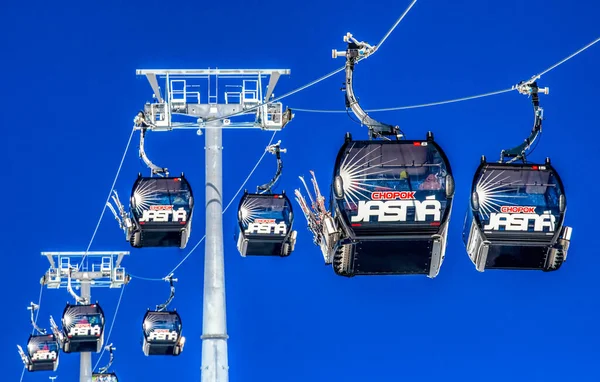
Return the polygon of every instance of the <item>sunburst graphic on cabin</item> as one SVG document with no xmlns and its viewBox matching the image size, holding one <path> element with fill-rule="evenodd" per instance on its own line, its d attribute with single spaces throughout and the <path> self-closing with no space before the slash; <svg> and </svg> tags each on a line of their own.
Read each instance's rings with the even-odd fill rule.
<svg viewBox="0 0 600 382">
<path fill-rule="evenodd" d="M 64 322 L 63 326 L 67 331 L 71 331 L 69 330 L 76 325 L 81 318 L 81 314 L 78 313 L 76 309 L 72 308 L 69 308 L 65 313 L 63 317 Z"/>
<path fill-rule="evenodd" d="M 133 196 L 134 201 L 137 214 L 140 215 L 152 205 L 160 204 L 161 198 L 155 187 L 156 183 L 154 182 L 145 182 L 140 184 L 136 189 Z"/>
<path fill-rule="evenodd" d="M 260 199 L 247 198 L 242 205 L 240 209 L 242 223 L 247 226 L 249 224 L 260 215 L 258 211 L 260 207 Z"/>
<path fill-rule="evenodd" d="M 147 316 L 143 323 L 143 330 L 148 337 L 152 331 L 157 329 L 162 330 L 166 329 L 171 330 L 173 326 L 177 326 L 176 325 L 177 320 L 169 314 L 157 314 L 156 312 Z"/>
<path fill-rule="evenodd" d="M 391 188 L 369 183 L 367 178 L 376 175 L 389 173 L 395 170 L 381 167 L 396 160 L 396 158 L 371 166 L 367 166 L 363 159 L 367 157 L 380 148 L 379 146 L 368 152 L 364 153 L 364 147 L 356 151 L 352 157 L 349 157 L 354 146 L 354 143 L 346 155 L 340 166 L 339 174 L 342 179 L 344 194 L 344 199 L 349 206 L 357 205 L 359 199 L 370 199 L 370 193 L 376 189 L 383 190 L 391 190 Z M 381 155 L 368 159 L 371 163 L 382 157 Z"/>
<path fill-rule="evenodd" d="M 509 175 L 504 175 L 505 171 L 501 171 L 499 172 L 490 172 L 487 176 L 483 175 L 478 182 L 476 189 L 479 203 L 479 208 L 482 214 L 489 218 L 491 213 L 500 211 L 501 204 L 505 204 L 509 203 L 516 198 L 523 198 L 526 196 L 519 196 L 514 194 L 523 184 L 519 179 L 511 182 L 505 183 L 510 177 Z"/>
</svg>

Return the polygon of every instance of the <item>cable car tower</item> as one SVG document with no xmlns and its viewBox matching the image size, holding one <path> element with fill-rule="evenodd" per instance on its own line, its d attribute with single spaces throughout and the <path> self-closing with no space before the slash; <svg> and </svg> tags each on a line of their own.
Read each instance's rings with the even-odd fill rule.
<svg viewBox="0 0 600 382">
<path fill-rule="evenodd" d="M 105 251 L 92 251 L 88 252 L 41 252 L 48 260 L 51 266 L 41 279 L 40 283 L 50 289 L 66 288 L 79 304 L 91 304 L 91 287 L 121 288 L 131 280 L 121 265 L 124 256 L 129 255 L 128 251 L 109 252 Z M 92 382 L 92 364 L 90 351 L 80 351 L 80 375 L 79 382 Z M 52 318 L 51 323 L 53 327 L 53 332 L 57 333 L 62 337 Z M 80 289 L 80 296 L 74 291 Z"/>
<path fill-rule="evenodd" d="M 228 366 L 223 244 L 222 199 L 222 128 L 258 128 L 262 130 L 279 131 L 293 118 L 291 110 L 283 107 L 280 102 L 266 103 L 273 98 L 273 91 L 281 75 L 290 75 L 290 69 L 212 69 L 171 70 L 154 69 L 137 70 L 137 75 L 145 75 L 154 93 L 152 102 L 145 105 L 142 113 L 136 117 L 135 129 L 145 132 L 171 131 L 177 129 L 195 129 L 200 136 L 206 130 L 205 162 L 206 182 L 206 227 L 202 351 L 201 381 L 206 382 L 228 382 Z M 267 84 L 265 96 L 263 98 L 263 84 Z M 159 86 L 159 78 L 164 86 Z M 138 120 L 143 117 L 143 124 Z"/>
</svg>

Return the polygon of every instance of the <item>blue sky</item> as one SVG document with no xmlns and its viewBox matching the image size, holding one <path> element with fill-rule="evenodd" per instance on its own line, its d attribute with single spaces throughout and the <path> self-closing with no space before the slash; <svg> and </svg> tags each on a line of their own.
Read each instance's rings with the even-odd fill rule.
<svg viewBox="0 0 600 382">
<path fill-rule="evenodd" d="M 599 186 L 595 172 L 600 43 L 542 77 L 538 85 L 550 87 L 550 94 L 540 96 L 546 119 L 541 141 L 530 160 L 539 161 L 550 155 L 566 186 L 568 202 L 567 223 L 575 229 L 568 261 L 558 272 L 475 271 L 461 242 L 461 230 L 471 182 L 481 154 L 496 159 L 501 149 L 521 142 L 530 131 L 533 117 L 530 100 L 515 92 L 460 103 L 372 115 L 385 122 L 400 125 L 409 138 L 420 139 L 431 129 L 451 160 L 457 186 L 446 259 L 438 277 L 338 277 L 323 262 L 296 204 L 298 243 L 290 258 L 240 258 L 233 241 L 234 207 L 224 215 L 226 283 L 230 381 L 375 381 L 459 379 L 473 381 L 550 381 L 598 379 L 598 311 L 593 211 L 587 203 Z M 157 1 L 103 2 L 102 6 L 84 3 L 11 2 L 2 4 L 3 22 L 0 26 L 3 56 L 2 126 L 5 143 L 0 155 L 5 167 L 4 200 L 21 200 L 2 223 L 4 264 L 3 369 L 8 381 L 19 380 L 22 368 L 14 345 L 25 345 L 30 328 L 26 306 L 38 298 L 40 278 L 48 267 L 40 251 L 84 251 L 97 223 L 130 132 L 133 117 L 153 93 L 144 78 L 134 76 L 137 68 L 290 68 L 292 74 L 279 80 L 276 96 L 299 87 L 343 65 L 342 59 L 332 60 L 331 49 L 345 49 L 342 37 L 348 31 L 375 45 L 404 10 L 410 1 L 375 0 L 368 2 L 308 1 L 284 3 L 266 0 L 262 3 L 181 1 L 169 6 Z M 533 76 L 597 38 L 600 3 L 580 0 L 567 2 L 534 0 L 435 2 L 420 0 L 377 53 L 357 66 L 355 90 L 365 108 L 391 107 L 439 101 L 504 89 Z M 181 312 L 187 344 L 181 357 L 145 358 L 140 347 L 141 321 L 146 309 L 164 301 L 169 284 L 135 279 L 126 287 L 110 340 L 117 348 L 113 369 L 122 381 L 165 380 L 199 381 L 202 320 L 203 243 L 178 271 L 177 295 L 171 306 Z M 110 214 L 105 215 L 91 250 L 132 250 L 124 265 L 134 275 L 150 278 L 164 277 L 204 234 L 204 139 L 190 130 L 149 136 L 150 158 L 190 178 L 197 201 L 192 236 L 188 249 L 131 249 Z M 366 131 L 343 114 L 300 113 L 277 137 L 288 150 L 283 156 L 285 168 L 278 187 L 290 193 L 301 185 L 297 177 L 313 169 L 326 190 L 336 154 L 348 130 L 356 137 L 366 137 Z M 271 135 L 268 131 L 224 131 L 224 203 L 228 203 L 260 156 Z M 342 73 L 282 101 L 292 108 L 343 109 Z M 44 290 L 39 324 L 48 327 L 49 314 L 58 319 L 69 296 L 65 290 Z M 138 172 L 142 170 L 134 141 L 115 188 L 126 196 Z M 79 356 L 62 354 L 57 382 L 78 381 Z M 94 289 L 92 298 L 102 303 L 110 326 L 120 291 Z M 276 163 L 269 155 L 246 185 L 249 191 L 271 178 Z M 27 373 L 23 381 L 45 381 L 51 373 Z"/>
</svg>

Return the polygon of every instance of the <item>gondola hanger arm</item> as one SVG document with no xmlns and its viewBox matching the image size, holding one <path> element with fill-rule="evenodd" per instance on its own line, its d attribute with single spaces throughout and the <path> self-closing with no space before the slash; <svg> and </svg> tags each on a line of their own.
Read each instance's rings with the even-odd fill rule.
<svg viewBox="0 0 600 382">
<path fill-rule="evenodd" d="M 403 137 L 398 126 L 389 125 L 378 121 L 370 117 L 360 105 L 355 95 L 353 87 L 353 75 L 354 67 L 357 63 L 373 54 L 377 50 L 377 46 L 373 46 L 363 41 L 359 41 L 353 37 L 351 33 L 347 33 L 343 39 L 348 45 L 346 51 L 338 51 L 334 49 L 332 52 L 332 58 L 343 57 L 347 58 L 345 68 L 346 78 L 344 90 L 346 94 L 346 108 L 351 110 L 359 120 L 361 124 L 366 125 L 370 133 L 370 139 L 378 137 L 388 139 L 389 136 L 395 136 L 397 140 Z"/>
<path fill-rule="evenodd" d="M 174 282 L 177 282 L 178 280 L 177 278 L 173 278 L 173 273 L 172 273 L 162 279 L 165 281 L 168 281 L 170 285 L 170 293 L 169 297 L 165 303 L 156 306 L 156 310 L 160 312 L 166 310 L 167 307 L 173 299 L 175 295 L 175 291 Z"/>
<path fill-rule="evenodd" d="M 116 350 L 116 346 L 115 348 L 112 343 L 106 346 L 105 345 L 105 350 L 109 350 L 109 360 L 107 365 L 103 367 L 98 370 L 99 373 L 103 374 L 107 372 L 111 366 L 114 360 L 114 355 L 113 351 Z"/>
<path fill-rule="evenodd" d="M 68 292 L 73 296 L 77 303 L 81 304 L 85 304 L 89 303 L 87 299 L 76 294 L 72 287 L 71 279 L 72 271 L 75 267 L 69 266 L 68 272 L 67 287 Z"/>
<path fill-rule="evenodd" d="M 276 184 L 278 180 L 281 175 L 283 167 L 283 162 L 282 162 L 280 153 L 286 153 L 288 149 L 281 149 L 280 145 L 281 141 L 280 139 L 277 143 L 269 145 L 266 147 L 265 151 L 275 155 L 277 160 L 277 169 L 275 174 L 273 178 L 267 183 L 257 187 L 257 191 L 261 194 L 265 194 L 266 193 L 271 192 L 272 187 Z"/>
<path fill-rule="evenodd" d="M 535 80 L 540 76 L 533 76 L 530 80 L 520 82 L 512 87 L 521 94 L 526 95 L 531 98 L 534 111 L 534 125 L 529 136 L 519 145 L 510 149 L 501 150 L 500 163 L 504 163 L 506 158 L 509 158 L 506 163 L 511 163 L 521 159 L 525 164 L 526 160 L 526 154 L 542 131 L 543 109 L 539 104 L 539 94 L 549 94 L 549 87 L 540 88 Z"/>
<path fill-rule="evenodd" d="M 48 332 L 46 330 L 41 328 L 36 324 L 34 316 L 34 311 L 39 309 L 39 305 L 35 304 L 36 303 L 31 302 L 27 309 L 30 310 L 30 321 L 33 327 L 39 334 L 44 335 Z"/>
<path fill-rule="evenodd" d="M 135 125 L 140 129 L 140 135 L 139 154 L 142 159 L 146 165 L 150 168 L 153 175 L 164 176 L 169 176 L 168 168 L 163 168 L 156 165 L 150 160 L 145 152 L 145 136 L 147 129 L 150 125 L 147 120 L 143 111 L 140 111 L 134 120 Z"/>
</svg>

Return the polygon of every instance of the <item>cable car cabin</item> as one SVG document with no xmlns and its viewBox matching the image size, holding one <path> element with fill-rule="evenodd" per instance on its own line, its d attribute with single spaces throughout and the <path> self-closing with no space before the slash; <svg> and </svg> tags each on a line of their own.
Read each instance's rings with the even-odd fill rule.
<svg viewBox="0 0 600 382">
<path fill-rule="evenodd" d="M 118 382 L 118 379 L 115 373 L 93 373 L 92 376 L 92 382 Z"/>
<path fill-rule="evenodd" d="M 183 174 L 179 177 L 143 177 L 139 175 L 133 187 L 130 203 L 134 226 L 129 240 L 133 247 L 178 247 L 182 249 L 186 247 L 190 234 L 193 208 L 194 204 L 192 190 L 190 185 Z"/>
<path fill-rule="evenodd" d="M 239 227 L 236 237 L 238 250 L 242 256 L 278 256 L 285 257 L 290 255 L 294 249 L 296 240 L 297 232 L 292 230 L 293 222 L 293 210 L 291 202 L 285 193 L 279 194 L 249 194 L 246 190 L 239 204 L 238 215 L 238 223 Z"/>
<path fill-rule="evenodd" d="M 563 226 L 566 208 L 566 197 L 562 181 L 548 159 L 544 165 L 505 163 L 486 163 L 483 157 L 482 162 L 478 168 L 472 184 L 472 193 L 463 231 L 463 238 L 468 254 L 478 271 L 482 272 L 486 269 L 540 269 L 546 271 L 558 270 L 567 257 L 568 248 L 570 243 L 571 227 Z"/>
<path fill-rule="evenodd" d="M 62 350 L 66 353 L 93 352 L 100 352 L 103 346 L 104 338 L 105 317 L 102 309 L 98 303 L 86 305 L 73 305 L 67 304 L 62 317 L 62 326 L 65 339 Z"/>
<path fill-rule="evenodd" d="M 391 141 L 376 140 L 352 141 L 351 135 L 347 133 L 345 142 L 339 152 L 335 163 L 331 202 L 335 221 L 341 235 L 334 247 L 333 267 L 336 273 L 342 276 L 424 274 L 431 278 L 437 276 L 445 255 L 447 228 L 449 222 L 454 191 L 454 182 L 449 161 L 440 146 L 434 142 L 432 133 L 428 133 L 426 140 L 420 141 L 403 140 Z"/>
<path fill-rule="evenodd" d="M 182 335 L 182 323 L 179 314 L 175 311 L 152 311 L 148 310 L 143 320 L 143 351 L 146 356 L 155 355 L 171 355 L 176 356 L 180 355 L 183 350 L 185 339 Z"/>
<path fill-rule="evenodd" d="M 39 371 L 56 371 L 59 363 L 59 355 L 60 351 L 58 342 L 53 334 L 48 334 L 44 335 L 30 335 L 27 345 L 27 353 L 28 358 L 27 367 L 28 371 L 32 372 Z"/>
</svg>

